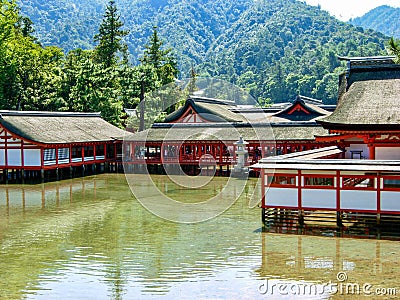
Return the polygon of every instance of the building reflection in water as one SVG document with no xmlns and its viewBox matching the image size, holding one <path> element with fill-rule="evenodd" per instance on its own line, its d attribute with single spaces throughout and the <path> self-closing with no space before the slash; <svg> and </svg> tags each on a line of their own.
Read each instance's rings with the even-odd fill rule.
<svg viewBox="0 0 400 300">
<path fill-rule="evenodd" d="M 345 272 L 347 277 L 346 283 L 354 283 L 362 285 L 366 283 L 370 284 L 374 287 L 396 288 L 400 292 L 400 287 L 397 276 L 400 272 L 400 267 L 398 263 L 398 242 L 394 241 L 329 237 L 320 237 L 314 236 L 262 233 L 262 259 L 261 266 L 255 271 L 263 278 L 282 278 L 295 281 L 300 280 L 323 283 L 333 282 L 339 283 L 337 277 L 338 273 Z"/>
</svg>

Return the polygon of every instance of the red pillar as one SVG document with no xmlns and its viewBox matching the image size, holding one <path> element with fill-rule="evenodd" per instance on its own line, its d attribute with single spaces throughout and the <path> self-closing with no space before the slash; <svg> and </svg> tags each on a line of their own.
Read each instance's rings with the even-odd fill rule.
<svg viewBox="0 0 400 300">
<path fill-rule="evenodd" d="M 59 163 L 58 154 L 58 149 L 59 149 L 57 145 L 55 148 L 56 163 L 56 165 L 57 167 Z"/>
<path fill-rule="evenodd" d="M 85 158 L 84 153 L 85 148 L 83 145 L 81 148 L 81 152 L 82 162 L 84 162 L 84 156 Z"/>
<path fill-rule="evenodd" d="M 25 141 L 21 140 L 21 166 L 23 170 L 24 168 L 24 142 Z"/>
<path fill-rule="evenodd" d="M 369 157 L 370 155 L 369 159 L 374 160 L 375 160 L 375 147 L 376 146 L 372 145 L 367 146 L 369 147 Z"/>
</svg>

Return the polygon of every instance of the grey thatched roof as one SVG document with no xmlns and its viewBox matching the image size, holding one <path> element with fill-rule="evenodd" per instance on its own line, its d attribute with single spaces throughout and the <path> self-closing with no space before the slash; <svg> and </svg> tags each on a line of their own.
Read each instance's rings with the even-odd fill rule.
<svg viewBox="0 0 400 300">
<path fill-rule="evenodd" d="M 350 128 L 358 130 L 396 129 L 400 129 L 400 65 L 391 64 L 379 65 L 374 66 L 370 60 L 364 67 L 359 59 L 356 66 L 348 70 L 347 76 L 343 75 L 341 78 L 337 108 L 332 114 L 318 121 L 326 128 L 335 129 L 341 129 Z"/>
<path fill-rule="evenodd" d="M 331 114 L 331 112 L 327 111 L 316 104 L 318 100 L 313 99 L 298 95 L 291 105 L 274 114 L 269 117 L 269 122 L 286 122 L 290 121 L 297 122 L 312 121 L 324 116 Z M 301 107 L 303 109 L 299 111 L 292 111 L 297 107 Z"/>
<path fill-rule="evenodd" d="M 235 113 L 230 110 L 231 102 L 222 101 L 218 101 L 215 99 L 211 99 L 208 101 L 199 101 L 199 99 L 194 100 L 190 98 L 185 102 L 185 105 L 167 116 L 164 121 L 165 123 L 173 122 L 180 118 L 185 111 L 190 107 L 192 107 L 194 111 L 206 120 L 213 122 L 243 122 L 247 120 L 240 114 Z"/>
<path fill-rule="evenodd" d="M 102 119 L 99 113 L 81 113 L 59 112 L 33 112 L 11 111 L 0 111 L 0 125 L 15 134 L 25 139 L 36 142 L 46 144 L 54 144 L 77 143 L 107 141 L 112 141 L 118 139 L 123 139 L 125 132 Z"/>
<path fill-rule="evenodd" d="M 143 142 L 180 141 L 219 141 L 217 140 L 236 142 L 241 135 L 245 140 L 250 142 L 267 141 L 311 141 L 315 140 L 315 136 L 329 133 L 320 126 L 314 123 L 292 124 L 294 123 L 278 124 L 253 124 L 253 126 L 247 124 L 240 126 L 235 126 L 223 123 L 221 124 L 177 124 L 172 126 L 171 124 L 158 124 L 147 130 L 127 136 L 126 139 L 134 141 Z"/>
</svg>

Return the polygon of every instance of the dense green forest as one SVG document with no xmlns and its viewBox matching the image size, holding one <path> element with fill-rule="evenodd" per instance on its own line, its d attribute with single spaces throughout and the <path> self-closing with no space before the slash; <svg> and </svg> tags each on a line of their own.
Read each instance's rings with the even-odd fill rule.
<svg viewBox="0 0 400 300">
<path fill-rule="evenodd" d="M 98 111 L 108 121 L 118 126 L 122 126 L 123 108 L 135 107 L 143 94 L 174 81 L 178 74 L 175 57 L 171 54 L 171 49 L 164 49 L 162 40 L 158 38 L 157 30 L 152 27 L 152 34 L 144 45 L 145 50 L 142 54 L 140 64 L 133 66 L 128 59 L 127 45 L 122 40 L 127 35 L 127 31 L 123 29 L 123 23 L 114 1 L 110 1 L 106 7 L 97 31 L 93 38 L 95 42 L 94 48 L 90 50 L 75 49 L 70 51 L 65 55 L 60 47 L 52 46 L 42 46 L 40 42 L 34 35 L 31 19 L 21 15 L 18 7 L 15 1 L 1 0 L 0 23 L 0 108 L 15 110 L 85 111 Z"/>
<path fill-rule="evenodd" d="M 125 29 L 130 31 L 123 39 L 128 46 L 131 63 L 136 64 L 152 31 L 152 26 L 158 26 L 159 34 L 167 46 L 174 49 L 181 77 L 188 77 L 192 66 L 200 76 L 211 76 L 225 79 L 246 89 L 261 102 L 279 102 L 291 100 L 299 93 L 321 99 L 326 103 L 336 103 L 337 76 L 343 69 L 337 59 L 337 55 L 348 56 L 362 56 L 387 54 L 386 50 L 388 38 L 382 34 L 356 27 L 338 20 L 319 8 L 294 0 L 199 0 L 193 1 L 171 0 L 158 1 L 154 0 L 116 0 Z M 90 50 L 94 45 L 93 36 L 97 31 L 107 0 L 34 0 L 27 2 L 21 1 L 22 13 L 32 19 L 38 39 L 45 45 L 57 45 L 67 52 L 78 47 Z"/>
<path fill-rule="evenodd" d="M 395 38 L 400 39 L 400 8 L 395 8 L 385 5 L 376 8 L 370 11 L 361 17 L 355 18 L 349 21 L 353 25 L 371 29 L 381 32 L 389 36 L 393 36 Z"/>
<path fill-rule="evenodd" d="M 120 126 L 123 107 L 131 108 L 136 106 L 143 92 L 147 93 L 180 77 L 189 77 L 190 73 L 205 77 L 217 77 L 238 85 L 249 91 L 261 104 L 291 100 L 298 94 L 319 98 L 329 105 L 336 102 L 338 74 L 345 69 L 337 59 L 337 55 L 360 56 L 387 54 L 389 37 L 339 21 L 320 9 L 295 0 L 197 0 L 193 1 L 171 0 L 93 0 L 34 0 L 28 1 L 0 0 L 2 12 L 0 16 L 0 66 L 1 70 L 0 87 L 0 109 L 90 111 L 99 111 L 109 121 Z"/>
</svg>

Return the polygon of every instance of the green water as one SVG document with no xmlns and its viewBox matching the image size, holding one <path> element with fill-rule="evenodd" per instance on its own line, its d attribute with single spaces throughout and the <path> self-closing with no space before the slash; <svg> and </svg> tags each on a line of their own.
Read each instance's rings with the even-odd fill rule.
<svg viewBox="0 0 400 300">
<path fill-rule="evenodd" d="M 348 282 L 373 285 L 373 291 L 378 287 L 395 288 L 400 295 L 400 268 L 398 264 L 399 242 L 388 241 L 271 234 L 261 232 L 260 208 L 249 209 L 248 202 L 256 181 L 250 181 L 244 192 L 232 207 L 216 218 L 195 224 L 180 224 L 164 220 L 148 212 L 133 196 L 122 174 L 106 174 L 97 176 L 29 186 L 0 186 L 0 299 L 266 299 L 272 296 L 260 293 L 268 280 L 270 289 L 273 283 L 297 285 L 304 283 L 319 285 L 332 281 L 337 282 L 337 272 L 346 272 Z M 204 188 L 183 191 L 175 187 L 162 176 L 153 176 L 157 186 L 170 196 L 178 200 L 191 202 L 217 194 L 227 181 L 223 178 L 215 178 Z M 295 294 L 274 290 L 272 299 L 292 299 Z M 327 299 L 329 294 L 312 295 L 316 299 Z M 343 293 L 337 292 L 332 298 L 347 298 Z M 311 299 L 310 295 L 303 295 L 300 299 Z"/>
</svg>

